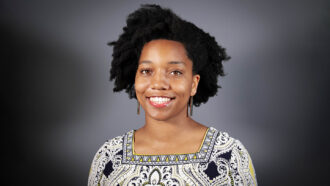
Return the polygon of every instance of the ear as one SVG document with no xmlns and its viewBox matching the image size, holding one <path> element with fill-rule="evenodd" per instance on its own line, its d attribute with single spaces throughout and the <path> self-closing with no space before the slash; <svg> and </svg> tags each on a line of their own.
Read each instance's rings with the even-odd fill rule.
<svg viewBox="0 0 330 186">
<path fill-rule="evenodd" d="M 191 96 L 194 96 L 196 94 L 198 85 L 199 84 L 200 76 L 199 74 L 194 74 L 196 75 L 193 75 L 192 83 Z"/>
</svg>

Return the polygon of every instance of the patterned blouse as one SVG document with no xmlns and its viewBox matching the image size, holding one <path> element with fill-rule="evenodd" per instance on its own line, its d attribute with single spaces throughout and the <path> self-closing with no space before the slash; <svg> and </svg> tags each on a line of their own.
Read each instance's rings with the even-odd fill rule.
<svg viewBox="0 0 330 186">
<path fill-rule="evenodd" d="M 205 134 L 203 141 L 198 152 L 189 154 L 142 155 L 134 153 L 134 129 L 121 136 L 119 136 L 105 142 L 103 146 L 99 149 L 94 158 L 91 167 L 88 180 L 88 185 L 117 186 L 127 185 L 138 186 L 149 186 L 153 185 L 162 186 L 206 186 L 210 185 L 233 186 L 244 186 L 257 185 L 256 177 L 251 159 L 247 151 L 241 143 L 241 142 L 231 137 L 225 132 L 220 132 L 211 126 Z"/>
</svg>

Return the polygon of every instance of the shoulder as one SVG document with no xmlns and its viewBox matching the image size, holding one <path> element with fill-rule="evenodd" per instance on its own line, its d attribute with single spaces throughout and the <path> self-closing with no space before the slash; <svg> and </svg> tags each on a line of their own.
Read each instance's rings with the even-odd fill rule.
<svg viewBox="0 0 330 186">
<path fill-rule="evenodd" d="M 217 136 L 215 140 L 213 153 L 218 152 L 225 153 L 229 152 L 238 151 L 241 153 L 239 154 L 248 154 L 248 152 L 247 150 L 241 142 L 241 141 L 231 136 L 226 132 L 220 131 L 212 127 L 209 128 L 218 132 Z"/>
<path fill-rule="evenodd" d="M 256 174 L 253 165 L 252 160 L 247 150 L 240 140 L 230 136 L 227 132 L 223 132 L 217 130 L 218 132 L 217 138 L 216 138 L 212 155 L 213 159 L 219 161 L 226 161 L 230 167 L 231 177 L 237 177 L 235 181 L 243 183 L 247 185 L 257 185 Z"/>
<path fill-rule="evenodd" d="M 123 140 L 124 135 L 122 135 L 108 140 L 104 142 L 104 144 L 99 148 L 94 157 L 94 158 L 98 159 L 103 156 L 110 157 L 115 153 L 116 153 L 121 150 L 122 150 L 122 146 Z"/>
<path fill-rule="evenodd" d="M 121 161 L 122 152 L 123 140 L 125 133 L 124 135 L 118 136 L 114 138 L 108 140 L 104 142 L 102 146 L 99 148 L 95 154 L 91 164 L 90 170 L 89 172 L 88 185 L 96 185 L 104 174 L 104 171 L 108 169 L 106 169 L 107 165 L 109 162 L 113 162 L 117 159 L 119 161 Z"/>
</svg>

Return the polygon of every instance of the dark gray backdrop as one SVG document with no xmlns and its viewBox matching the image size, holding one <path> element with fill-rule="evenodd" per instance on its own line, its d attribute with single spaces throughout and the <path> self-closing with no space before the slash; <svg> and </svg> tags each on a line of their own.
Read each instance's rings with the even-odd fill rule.
<svg viewBox="0 0 330 186">
<path fill-rule="evenodd" d="M 216 97 L 210 99 L 208 103 L 194 110 L 194 119 L 204 124 L 227 132 L 232 136 L 241 140 L 249 151 L 254 163 L 259 185 L 325 185 L 327 179 L 329 163 L 328 157 L 329 89 L 330 5 L 325 1 L 231 1 L 227 0 L 201 1 L 40 1 L 33 0 L 27 1 L 1 1 L 1 34 L 4 47 L 3 54 L 5 66 L 2 70 L 5 82 L 4 94 L 2 101 L 6 108 L 3 126 L 2 144 L 5 148 L 3 161 L 6 166 L 6 179 L 15 185 L 86 185 L 90 164 L 95 153 L 105 140 L 120 135 L 129 130 L 141 127 L 145 121 L 143 115 L 136 115 L 136 100 L 129 100 L 125 93 L 112 93 L 113 83 L 108 81 L 112 49 L 105 44 L 109 41 L 116 40 L 125 24 L 126 16 L 139 7 L 141 3 L 154 2 L 170 8 L 183 18 L 194 23 L 216 37 L 217 41 L 226 48 L 232 59 L 225 64 L 226 77 L 219 79 L 221 86 Z"/>
</svg>

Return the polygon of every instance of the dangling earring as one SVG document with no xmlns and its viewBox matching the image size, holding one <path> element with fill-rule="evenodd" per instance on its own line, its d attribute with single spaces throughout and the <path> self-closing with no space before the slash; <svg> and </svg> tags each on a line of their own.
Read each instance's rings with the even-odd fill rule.
<svg viewBox="0 0 330 186">
<path fill-rule="evenodd" d="M 189 116 L 188 112 L 189 114 L 189 107 L 190 109 L 190 116 L 192 116 L 193 110 L 193 96 L 191 96 L 188 103 L 187 110 L 187 117 Z"/>
<path fill-rule="evenodd" d="M 193 112 L 193 96 L 191 96 L 190 99 L 190 116 L 192 116 Z"/>
<path fill-rule="evenodd" d="M 137 102 L 137 113 L 139 116 L 140 112 L 140 104 L 138 100 Z"/>
</svg>

